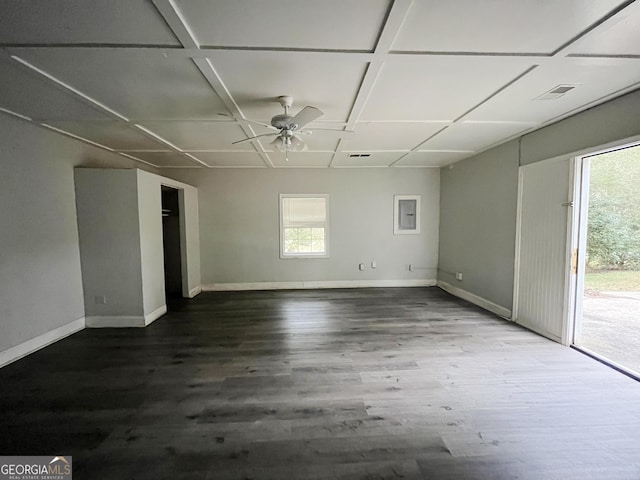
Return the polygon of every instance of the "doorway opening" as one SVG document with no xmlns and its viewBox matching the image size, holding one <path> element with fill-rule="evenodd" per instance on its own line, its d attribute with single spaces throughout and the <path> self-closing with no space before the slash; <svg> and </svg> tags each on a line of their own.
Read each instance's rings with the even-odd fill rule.
<svg viewBox="0 0 640 480">
<path fill-rule="evenodd" d="M 168 304 L 175 299 L 182 298 L 183 287 L 182 282 L 182 265 L 180 221 L 179 190 L 163 185 L 161 190 L 162 198 L 163 251 L 164 253 L 164 268 L 165 294 Z"/>
<path fill-rule="evenodd" d="M 579 252 L 573 344 L 577 348 L 635 377 L 640 377 L 640 144 L 582 158 L 582 186 L 578 248 Z"/>
</svg>

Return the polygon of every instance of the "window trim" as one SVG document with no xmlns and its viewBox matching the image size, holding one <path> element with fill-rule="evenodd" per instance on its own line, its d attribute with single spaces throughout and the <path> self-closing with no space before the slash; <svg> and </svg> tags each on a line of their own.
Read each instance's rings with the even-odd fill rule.
<svg viewBox="0 0 640 480">
<path fill-rule="evenodd" d="M 303 258 L 310 259 L 316 259 L 329 258 L 330 251 L 329 244 L 330 205 L 329 194 L 281 194 L 279 196 L 278 210 L 279 212 L 279 250 L 281 259 L 299 259 Z M 325 198 L 325 215 L 324 228 L 325 252 L 321 254 L 312 254 L 308 253 L 300 254 L 286 254 L 284 251 L 284 227 L 283 200 L 287 198 Z"/>
</svg>

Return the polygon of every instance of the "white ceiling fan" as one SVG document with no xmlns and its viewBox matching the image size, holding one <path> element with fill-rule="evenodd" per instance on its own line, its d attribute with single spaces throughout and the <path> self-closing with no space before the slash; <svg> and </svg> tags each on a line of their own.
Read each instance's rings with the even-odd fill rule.
<svg viewBox="0 0 640 480">
<path fill-rule="evenodd" d="M 262 134 L 232 142 L 232 144 L 236 144 L 252 140 L 263 137 L 276 136 L 271 145 L 278 150 L 285 153 L 285 158 L 288 162 L 288 152 L 296 152 L 308 150 L 306 143 L 300 137 L 301 134 L 311 134 L 312 131 L 304 129 L 304 126 L 320 117 L 324 114 L 321 110 L 315 107 L 307 105 L 299 112 L 294 117 L 288 113 L 293 103 L 293 98 L 290 96 L 280 96 L 276 99 L 284 109 L 284 113 L 275 115 L 271 119 L 271 124 L 245 119 L 244 121 L 266 127 L 275 131 L 272 133 Z M 342 130 L 322 129 L 314 129 L 314 131 L 330 132 L 347 135 L 354 132 Z"/>
</svg>

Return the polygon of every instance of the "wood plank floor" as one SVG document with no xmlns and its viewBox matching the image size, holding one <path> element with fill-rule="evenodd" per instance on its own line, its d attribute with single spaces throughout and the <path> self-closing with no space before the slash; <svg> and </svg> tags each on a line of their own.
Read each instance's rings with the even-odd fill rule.
<svg viewBox="0 0 640 480">
<path fill-rule="evenodd" d="M 85 330 L 0 370 L 0 454 L 73 455 L 75 479 L 403 479 L 640 480 L 640 384 L 572 350 L 556 344 L 457 299 L 436 288 L 385 289 L 203 293 L 193 300 L 176 302 L 171 312 L 145 329 Z"/>
</svg>

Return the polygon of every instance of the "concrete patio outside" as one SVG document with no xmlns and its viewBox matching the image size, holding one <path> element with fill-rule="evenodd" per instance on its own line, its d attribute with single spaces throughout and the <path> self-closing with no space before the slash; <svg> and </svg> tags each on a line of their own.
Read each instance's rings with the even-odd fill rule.
<svg viewBox="0 0 640 480">
<path fill-rule="evenodd" d="M 582 337 L 578 345 L 604 357 L 640 375 L 640 292 L 611 291 L 597 292 L 588 291 L 584 295 Z"/>
</svg>

